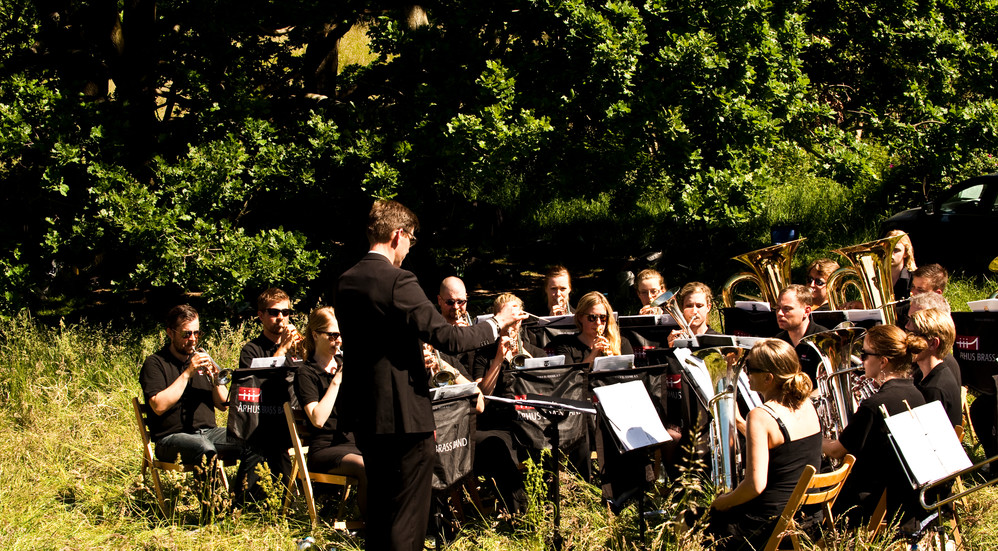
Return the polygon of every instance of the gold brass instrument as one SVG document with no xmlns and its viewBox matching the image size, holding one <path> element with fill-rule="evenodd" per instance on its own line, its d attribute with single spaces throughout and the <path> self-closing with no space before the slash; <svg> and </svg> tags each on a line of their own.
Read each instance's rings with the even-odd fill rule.
<svg viewBox="0 0 998 551">
<path fill-rule="evenodd" d="M 751 282 L 758 286 L 761 292 L 761 296 L 742 295 L 755 300 L 769 302 L 775 309 L 780 291 L 791 282 L 790 274 L 793 255 L 795 250 L 805 238 L 799 239 L 757 250 L 734 257 L 732 259 L 743 263 L 750 267 L 754 272 L 743 272 L 733 275 L 724 285 L 722 289 L 722 300 L 725 307 L 734 307 L 736 286 L 744 282 Z"/>
<path fill-rule="evenodd" d="M 430 374 L 429 383 L 430 388 L 437 388 L 455 384 L 457 383 L 458 370 L 442 359 L 440 352 L 430 345 L 423 343 L 424 355 L 429 355 L 429 372 Z"/>
<path fill-rule="evenodd" d="M 738 378 L 744 364 L 744 359 L 749 349 L 736 346 L 702 348 L 693 354 L 704 362 L 715 390 L 715 395 L 706 402 L 711 415 L 709 430 L 709 439 L 711 452 L 712 479 L 716 488 L 724 492 L 732 490 L 742 480 L 744 466 L 739 443 L 739 436 L 736 420 Z"/>
<path fill-rule="evenodd" d="M 832 251 L 847 258 L 853 265 L 843 267 L 833 273 L 828 277 L 826 285 L 829 303 L 833 310 L 842 309 L 846 302 L 845 289 L 849 286 L 855 287 L 860 293 L 864 307 L 868 309 L 880 309 L 883 313 L 885 324 L 894 324 L 896 319 L 891 271 L 891 257 L 895 244 L 905 236 L 899 235 L 839 249 Z"/>
<path fill-rule="evenodd" d="M 867 396 L 857 395 L 856 374 L 862 367 L 854 367 L 852 362 L 853 352 L 857 346 L 861 347 L 866 330 L 860 327 L 843 327 L 806 336 L 801 340 L 808 343 L 817 350 L 821 358 L 816 377 L 818 395 L 816 407 L 824 437 L 836 440 L 847 425 L 861 402 Z"/>
<path fill-rule="evenodd" d="M 525 364 L 525 360 L 532 358 L 532 355 L 526 351 L 523 345 L 522 337 L 520 331 L 516 331 L 516 352 L 510 361 L 511 365 L 517 368 L 522 368 Z M 513 330 L 511 326 L 510 331 L 511 338 Z"/>
</svg>

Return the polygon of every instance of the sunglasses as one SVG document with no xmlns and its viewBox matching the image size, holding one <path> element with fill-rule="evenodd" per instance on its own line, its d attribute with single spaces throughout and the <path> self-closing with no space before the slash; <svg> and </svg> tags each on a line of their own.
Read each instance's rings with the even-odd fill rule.
<svg viewBox="0 0 998 551">
<path fill-rule="evenodd" d="M 590 322 L 595 322 L 600 321 L 598 322 L 606 323 L 608 319 L 608 316 L 604 314 L 602 315 L 592 314 L 587 315 L 587 320 Z"/>
<path fill-rule="evenodd" d="M 320 335 L 324 335 L 329 338 L 333 340 L 339 339 L 341 337 L 341 333 L 337 332 L 327 331 L 314 331 Z"/>
<path fill-rule="evenodd" d="M 768 371 L 763 369 L 753 368 L 746 368 L 746 372 L 750 374 L 755 373 L 768 373 Z"/>
<path fill-rule="evenodd" d="M 267 308 L 266 311 L 269 316 L 276 317 L 282 315 L 285 317 L 289 317 L 293 313 L 293 309 L 287 309 Z"/>
<path fill-rule="evenodd" d="M 179 331 L 175 330 L 178 336 L 182 339 L 188 339 L 192 337 L 192 336 L 197 337 L 201 337 L 199 336 L 203 333 L 199 330 L 195 330 Z"/>
<path fill-rule="evenodd" d="M 822 287 L 826 285 L 826 281 L 821 279 L 811 277 L 807 277 L 806 280 L 808 285 L 813 284 L 818 287 Z"/>
<path fill-rule="evenodd" d="M 457 299 L 449 299 L 445 301 L 445 304 L 452 307 L 456 305 L 458 306 L 462 306 L 466 305 L 468 301 L 467 300 Z"/>
<path fill-rule="evenodd" d="M 881 356 L 883 355 L 868 351 L 864 349 L 860 354 L 860 358 L 863 362 L 864 361 L 870 357 L 873 356 Z"/>
</svg>

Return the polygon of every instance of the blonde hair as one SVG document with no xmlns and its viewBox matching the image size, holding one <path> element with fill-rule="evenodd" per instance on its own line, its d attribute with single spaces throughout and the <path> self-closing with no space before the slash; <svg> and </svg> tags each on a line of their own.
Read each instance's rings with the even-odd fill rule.
<svg viewBox="0 0 998 551">
<path fill-rule="evenodd" d="M 599 304 L 603 305 L 607 314 L 607 321 L 606 330 L 604 337 L 609 341 L 610 347 L 610 355 L 619 355 L 621 347 L 621 339 L 618 325 L 613 313 L 613 309 L 604 295 L 598 292 L 594 291 L 583 296 L 578 302 L 574 316 L 576 326 L 581 332 L 582 328 L 581 323 L 583 316 L 587 315 L 590 310 Z"/>
<path fill-rule="evenodd" d="M 812 262 L 807 269 L 808 274 L 813 270 L 818 272 L 819 275 L 827 280 L 830 275 L 840 268 L 840 265 L 834 260 L 827 258 L 819 258 Z"/>
<path fill-rule="evenodd" d="M 917 311 L 909 317 L 915 329 L 916 337 L 920 337 L 925 339 L 926 348 L 928 348 L 928 339 L 934 337 L 940 340 L 939 348 L 935 351 L 934 356 L 941 359 L 950 354 L 955 338 L 955 326 L 949 314 L 934 308 Z"/>
<path fill-rule="evenodd" d="M 653 279 L 658 281 L 658 286 L 664 289 L 665 285 L 664 277 L 656 270 L 652 269 L 645 269 L 638 273 L 635 279 L 635 286 L 641 282 L 647 279 Z"/>
<path fill-rule="evenodd" d="M 699 292 L 704 294 L 707 302 L 707 306 L 712 306 L 712 300 L 713 298 L 711 290 L 707 285 L 701 282 L 691 282 L 684 285 L 678 294 L 677 300 L 680 307 L 684 307 L 685 303 L 687 297 L 695 293 Z"/>
<path fill-rule="evenodd" d="M 494 315 L 498 314 L 502 309 L 504 305 L 511 302 L 516 304 L 523 308 L 523 301 L 515 295 L 511 293 L 503 293 L 499 295 L 494 299 L 492 310 Z"/>
<path fill-rule="evenodd" d="M 867 330 L 866 338 L 871 348 L 870 352 L 883 357 L 888 360 L 885 370 L 895 375 L 905 375 L 910 372 L 913 356 L 927 349 L 927 343 L 925 339 L 908 333 L 894 325 L 877 325 Z"/>
<path fill-rule="evenodd" d="M 916 270 L 917 268 L 914 257 L 913 247 L 909 236 L 904 232 L 900 230 L 892 230 L 887 233 L 886 237 L 890 237 L 903 236 L 897 243 L 902 245 L 904 249 L 904 255 L 902 263 L 903 267 L 908 269 L 910 272 Z"/>
<path fill-rule="evenodd" d="M 780 339 L 766 339 L 756 343 L 748 353 L 746 357 L 746 365 L 750 370 L 770 373 L 777 382 L 778 395 L 775 399 L 779 403 L 791 409 L 795 410 L 799 408 L 807 401 L 812 390 L 812 384 L 810 379 L 801 369 L 798 355 L 792 346 Z"/>
<path fill-rule="evenodd" d="M 335 311 L 332 306 L 324 306 L 315 309 L 310 313 L 305 331 L 303 337 L 303 343 L 306 353 L 306 358 L 311 356 L 315 351 L 316 345 L 313 333 L 319 330 L 333 322 L 336 322 Z"/>
</svg>

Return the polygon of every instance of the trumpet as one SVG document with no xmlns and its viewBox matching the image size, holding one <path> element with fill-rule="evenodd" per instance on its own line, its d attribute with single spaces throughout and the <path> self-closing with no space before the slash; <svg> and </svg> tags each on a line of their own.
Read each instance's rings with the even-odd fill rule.
<svg viewBox="0 0 998 551">
<path fill-rule="evenodd" d="M 304 338 L 298 333 L 295 325 L 289 322 L 285 327 L 285 331 L 289 333 L 293 342 L 291 346 L 288 350 L 288 354 L 298 357 L 304 357 Z"/>
<path fill-rule="evenodd" d="M 515 337 L 516 341 L 516 353 L 510 361 L 511 365 L 517 368 L 523 367 L 526 360 L 532 358 L 531 354 L 525 350 L 520 332 L 516 331 Z M 513 330 L 511 327 L 510 332 L 510 337 L 513 338 Z"/>
<path fill-rule="evenodd" d="M 569 310 L 567 302 L 567 298 L 559 294 L 557 298 L 557 302 L 551 309 L 551 315 L 567 315 L 569 312 Z"/>
<path fill-rule="evenodd" d="M 430 376 L 429 381 L 430 388 L 436 388 L 457 384 L 458 370 L 442 359 L 440 352 L 428 344 L 423 344 L 424 358 L 427 362 Z"/>
<path fill-rule="evenodd" d="M 231 382 L 232 370 L 230 369 L 221 368 L 217 362 L 212 357 L 204 348 L 197 348 L 193 354 L 188 358 L 188 362 L 196 354 L 201 354 L 205 355 L 215 369 L 214 381 L 216 385 L 226 385 Z M 204 370 L 199 368 L 197 373 L 200 375 L 208 375 Z"/>
</svg>

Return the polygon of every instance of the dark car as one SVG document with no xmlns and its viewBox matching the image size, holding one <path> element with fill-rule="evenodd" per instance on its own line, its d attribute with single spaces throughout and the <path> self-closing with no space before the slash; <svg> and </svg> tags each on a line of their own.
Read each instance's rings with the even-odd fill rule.
<svg viewBox="0 0 998 551">
<path fill-rule="evenodd" d="M 920 207 L 904 211 L 889 218 L 883 225 L 883 232 L 898 229 L 907 232 L 911 238 L 918 265 L 937 262 L 948 268 L 963 268 L 970 272 L 985 272 L 991 260 L 998 256 L 998 240 L 994 239 L 998 227 L 998 173 L 969 179 L 942 192 L 939 198 Z"/>
</svg>

